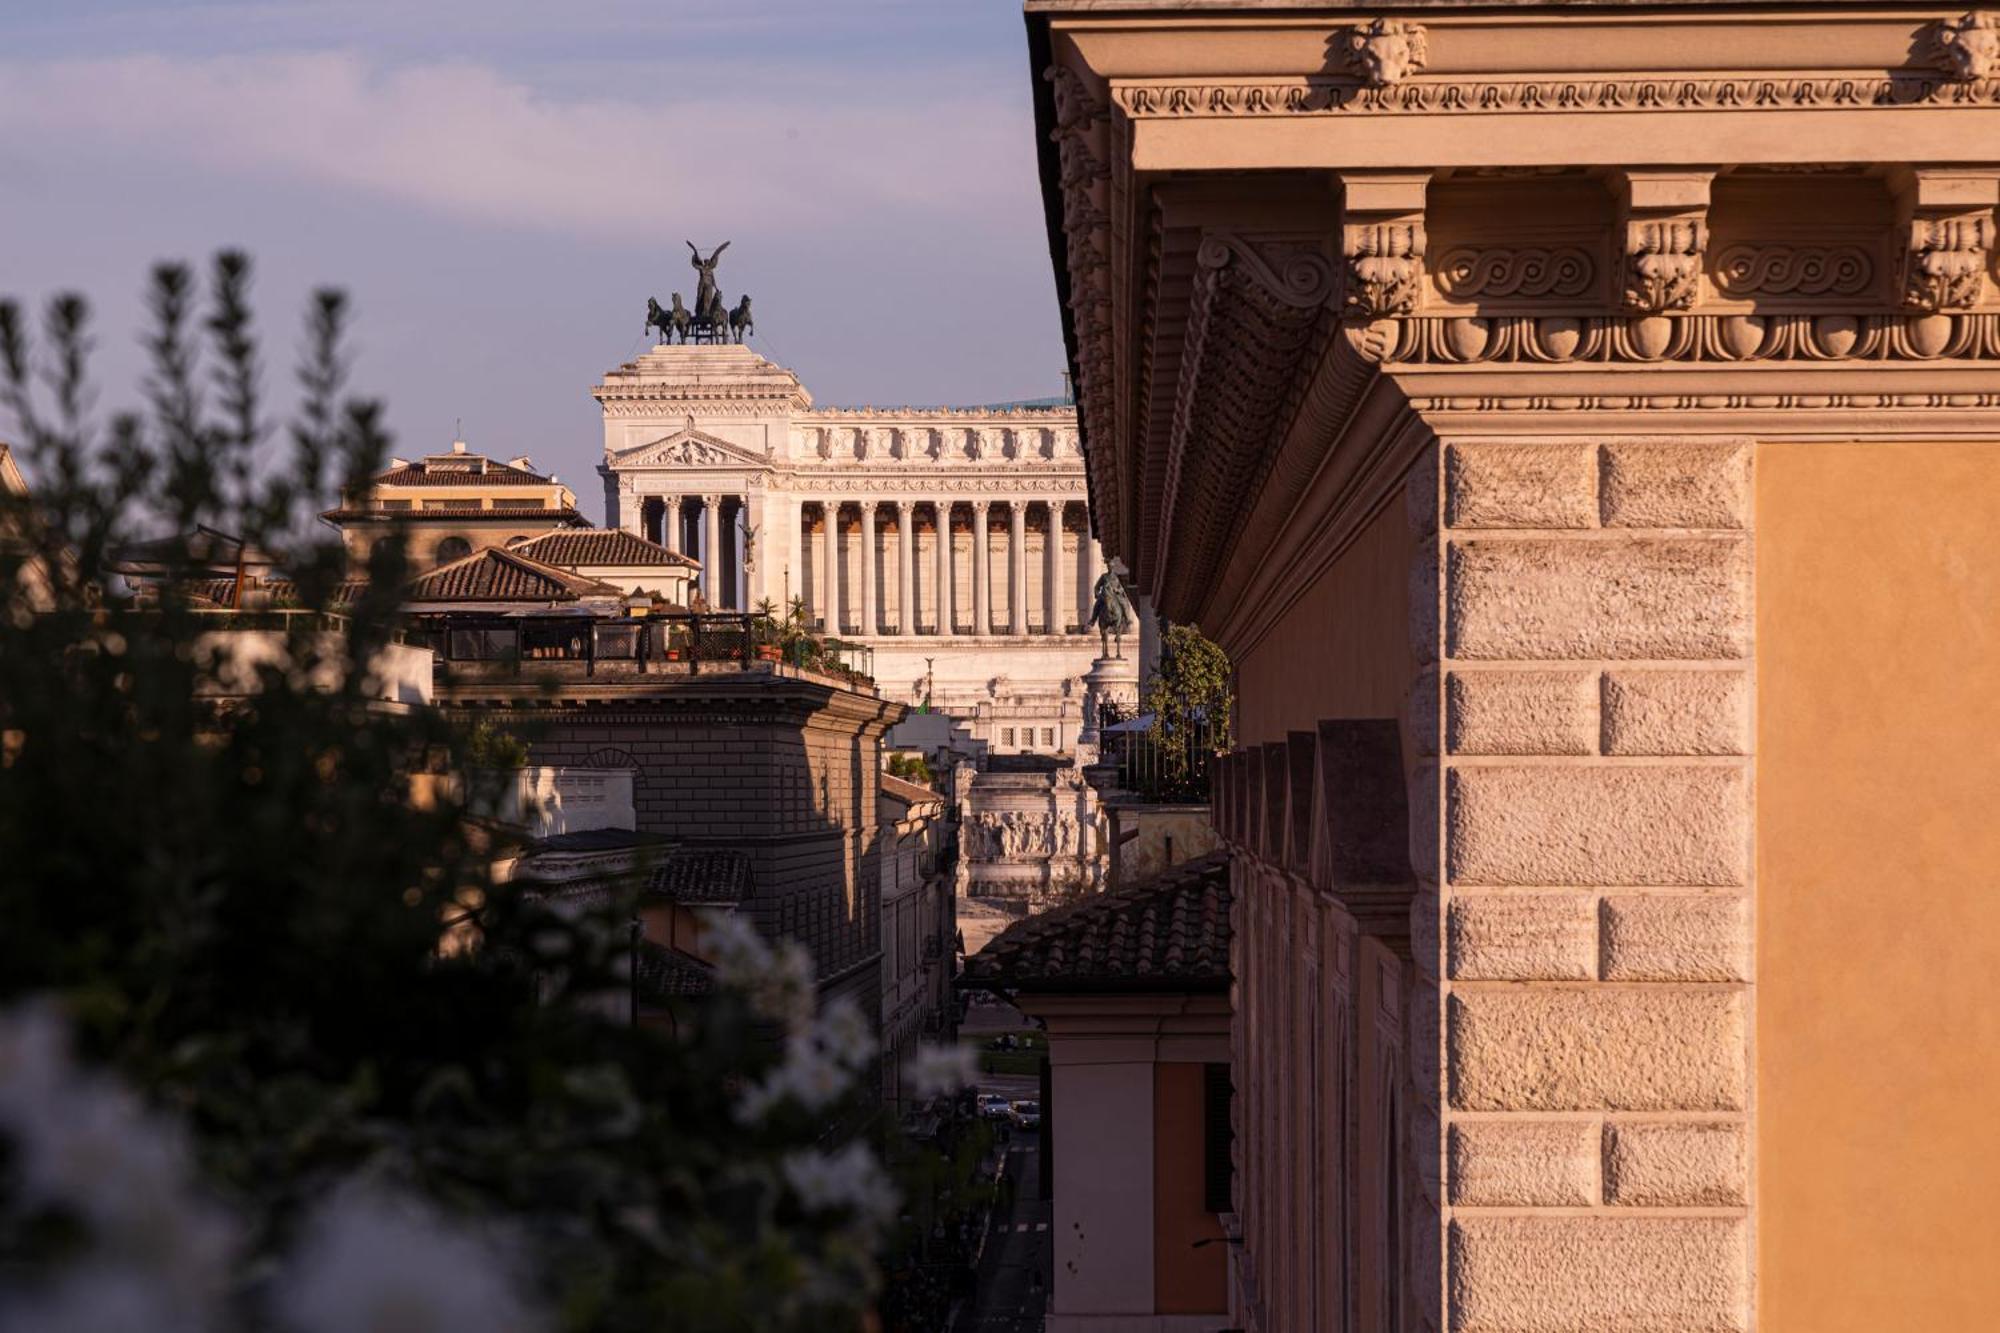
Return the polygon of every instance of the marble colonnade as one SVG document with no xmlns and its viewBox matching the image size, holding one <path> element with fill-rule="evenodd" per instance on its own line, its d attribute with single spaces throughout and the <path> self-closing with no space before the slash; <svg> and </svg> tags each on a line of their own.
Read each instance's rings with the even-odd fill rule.
<svg viewBox="0 0 2000 1333">
<path fill-rule="evenodd" d="M 881 498 L 808 500 L 799 510 L 799 550 L 814 549 L 814 570 L 801 586 L 812 618 L 829 632 L 887 636 L 1066 635 L 1089 618 L 1091 588 L 1102 567 L 1079 500 L 1052 495 L 1011 500 L 937 498 L 922 500 Z M 1042 535 L 1041 569 L 1030 569 L 1030 533 Z M 992 548 L 995 531 L 1005 539 L 1005 554 L 996 561 Z M 928 519 L 929 551 L 922 550 L 918 519 Z M 1065 550 L 1065 533 L 1075 536 L 1076 550 Z M 893 580 L 883 573 L 893 563 Z M 970 550 L 961 542 L 970 533 Z"/>
</svg>

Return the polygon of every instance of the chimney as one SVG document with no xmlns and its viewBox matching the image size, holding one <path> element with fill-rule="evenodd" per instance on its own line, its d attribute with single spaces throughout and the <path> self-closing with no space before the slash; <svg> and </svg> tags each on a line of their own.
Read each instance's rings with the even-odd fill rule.
<svg viewBox="0 0 2000 1333">
<path fill-rule="evenodd" d="M 467 452 L 467 443 L 461 438 L 455 438 L 452 443 L 452 452 L 456 454 L 463 454 Z"/>
</svg>

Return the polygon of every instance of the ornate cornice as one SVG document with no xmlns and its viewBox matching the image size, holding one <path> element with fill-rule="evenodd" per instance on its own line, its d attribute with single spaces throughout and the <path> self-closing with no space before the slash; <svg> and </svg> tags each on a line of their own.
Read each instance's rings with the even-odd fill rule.
<svg viewBox="0 0 2000 1333">
<path fill-rule="evenodd" d="M 1327 255 L 1298 240 L 1251 240 L 1228 232 L 1205 235 L 1196 253 L 1196 268 L 1164 461 L 1159 527 L 1152 556 L 1158 608 L 1166 615 L 1183 613 L 1180 599 L 1199 571 L 1214 570 L 1229 546 L 1231 529 L 1265 462 L 1265 441 L 1284 421 L 1297 392 L 1297 383 L 1339 291 L 1338 269 Z"/>
<path fill-rule="evenodd" d="M 1117 477 L 1111 318 L 1112 297 L 1109 252 L 1110 170 L 1106 164 L 1104 138 L 1111 113 L 1074 70 L 1056 63 L 1043 72 L 1052 92 L 1055 116 L 1048 137 L 1056 146 L 1068 285 L 1068 304 L 1077 377 L 1077 416 L 1094 458 L 1093 476 Z M 1123 516 L 1116 484 L 1092 487 L 1091 501 L 1099 533 L 1121 533 Z"/>
<path fill-rule="evenodd" d="M 1899 315 L 1781 313 L 1666 316 L 1572 316 L 1419 317 L 1370 325 L 1362 342 L 1377 360 L 1403 364 L 1471 364 L 1603 362 L 1633 363 L 1791 361 L 2000 361 L 2000 313 Z"/>
<path fill-rule="evenodd" d="M 1351 80 L 1316 78 L 1277 82 L 1122 82 L 1111 89 L 1116 107 L 1134 120 L 1246 117 L 1406 114 L 1637 112 L 1752 108 L 1847 110 L 1872 107 L 2000 105 L 2000 76 L 1962 80 L 1931 73 L 1803 77 L 1601 78 L 1458 80 L 1447 77 L 1415 78 L 1379 88 Z"/>
</svg>

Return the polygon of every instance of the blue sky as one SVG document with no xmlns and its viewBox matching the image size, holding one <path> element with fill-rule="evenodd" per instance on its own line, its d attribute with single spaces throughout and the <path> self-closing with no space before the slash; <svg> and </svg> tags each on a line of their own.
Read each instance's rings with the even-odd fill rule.
<svg viewBox="0 0 2000 1333">
<path fill-rule="evenodd" d="M 1063 353 L 1036 180 L 1028 60 L 1015 0 L 430 0 L 40 0 L 0 7 L 0 291 L 39 303 L 58 289 L 81 289 L 94 304 L 106 405 L 135 401 L 140 293 L 150 263 L 240 245 L 259 261 L 258 307 L 270 344 L 270 388 L 281 391 L 306 293 L 325 282 L 348 289 L 357 312 L 357 387 L 386 398 L 401 452 L 443 447 L 458 417 L 473 447 L 502 456 L 528 453 L 590 497 L 601 438 L 588 387 L 600 372 L 639 352 L 646 297 L 692 290 L 685 243 L 733 242 L 718 272 L 726 296 L 754 295 L 763 352 L 797 370 L 821 403 L 984 402 L 1059 392 Z"/>
</svg>

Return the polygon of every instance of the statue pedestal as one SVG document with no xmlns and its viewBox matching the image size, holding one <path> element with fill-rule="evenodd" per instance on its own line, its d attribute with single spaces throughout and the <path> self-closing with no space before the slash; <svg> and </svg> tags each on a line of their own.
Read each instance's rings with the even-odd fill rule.
<svg viewBox="0 0 2000 1333">
<path fill-rule="evenodd" d="M 1121 657 L 1099 657 L 1084 677 L 1088 725 L 1079 733 L 1078 741 L 1094 746 L 1101 744 L 1101 720 L 1108 702 L 1122 719 L 1128 719 L 1136 713 L 1139 697 L 1138 667 L 1136 661 Z"/>
</svg>

